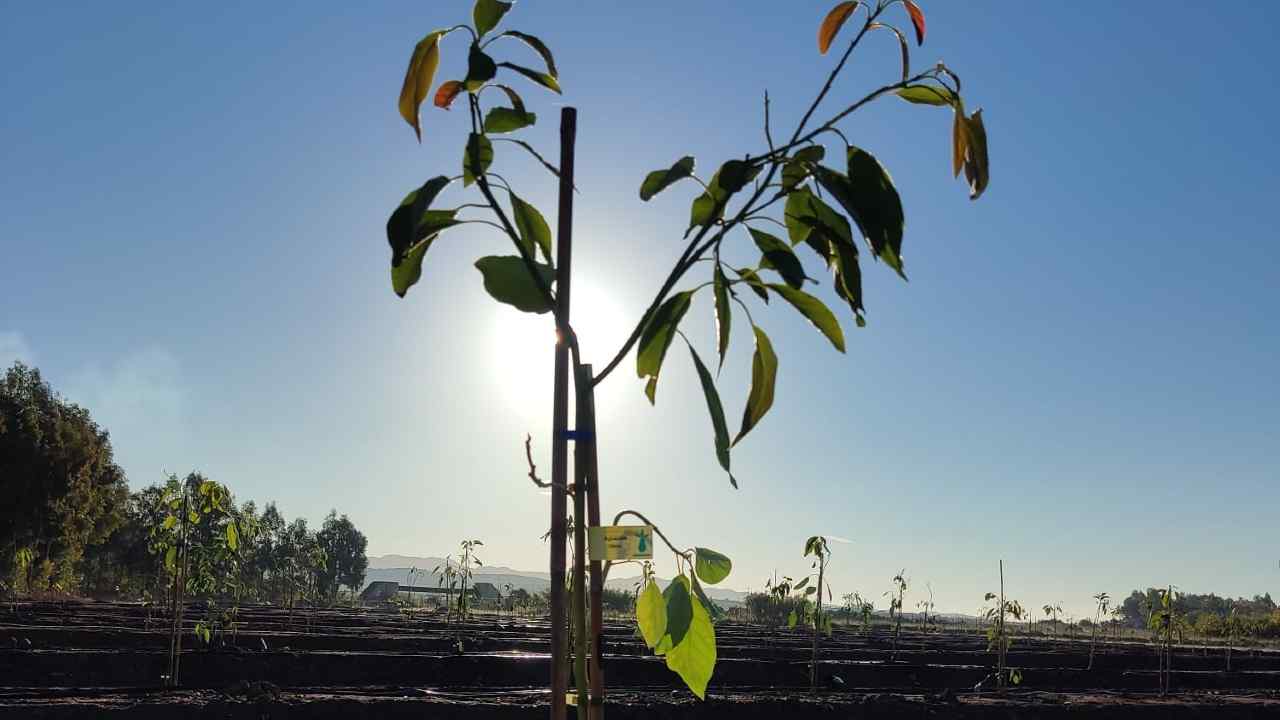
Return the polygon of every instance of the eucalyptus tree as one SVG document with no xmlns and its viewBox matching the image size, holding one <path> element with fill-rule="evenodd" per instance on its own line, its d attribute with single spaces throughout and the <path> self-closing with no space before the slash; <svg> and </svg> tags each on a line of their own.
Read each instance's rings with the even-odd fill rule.
<svg viewBox="0 0 1280 720">
<path fill-rule="evenodd" d="M 811 251 L 829 272 L 834 297 L 848 309 L 857 328 L 866 325 L 859 245 L 864 240 L 871 257 L 905 279 L 903 203 L 886 168 L 869 150 L 850 143 L 839 125 L 868 104 L 891 95 L 913 104 L 951 109 L 949 166 L 955 176 L 964 171 L 971 199 L 981 196 L 989 182 L 987 139 L 981 111 L 967 112 L 958 75 L 941 62 L 913 73 L 907 35 L 895 25 L 890 11 L 900 5 L 919 45 L 925 40 L 925 16 L 914 0 L 852 0 L 838 3 L 818 24 L 817 49 L 824 56 L 851 20 L 854 33 L 793 130 L 775 136 L 768 93 L 763 96 L 763 149 L 739 153 L 700 177 L 691 154 L 646 175 L 638 192 L 644 202 L 686 179 L 696 185 L 682 250 L 626 340 L 598 372 L 582 358 L 569 307 L 576 109 L 562 110 L 560 163 L 554 165 L 518 134 L 539 119 L 508 79 L 527 81 L 542 89 L 561 94 L 560 74 L 550 48 L 540 38 L 515 30 L 495 31 L 514 4 L 497 0 L 475 0 L 471 22 L 430 31 L 413 49 L 398 103 L 399 112 L 421 140 L 421 105 L 428 100 L 441 110 L 463 103 L 470 126 L 454 169 L 432 177 L 405 196 L 387 221 L 392 291 L 402 297 L 422 279 L 425 254 L 448 230 L 468 224 L 492 228 L 514 254 L 483 256 L 474 261 L 486 291 L 497 301 L 531 314 L 552 314 L 557 332 L 551 481 L 539 479 L 527 444 L 531 480 L 552 490 L 552 715 L 563 713 L 567 654 L 562 623 L 567 498 L 574 502 L 573 622 L 579 715 L 597 712 L 603 700 L 598 669 L 600 625 L 594 614 L 589 653 L 586 637 L 586 527 L 599 525 L 599 481 L 595 458 L 594 390 L 635 350 L 635 372 L 652 404 L 669 349 L 678 337 L 686 345 L 710 415 L 714 455 L 733 488 L 739 486 L 730 451 L 758 425 L 774 404 L 778 357 L 769 334 L 756 321 L 747 302 L 780 299 L 813 325 L 837 351 L 845 352 L 845 336 L 836 314 L 805 287 L 822 284 L 805 269 L 800 253 Z M 679 574 L 665 592 L 645 586 L 636 613 L 652 612 L 646 625 L 668 629 L 650 644 L 701 698 L 715 664 L 714 628 L 698 580 L 714 583 L 728 574 L 729 558 L 704 548 L 680 549 L 658 533 L 674 555 Z M 735 312 L 747 319 L 753 344 L 750 385 L 738 430 L 731 435 L 715 378 L 680 325 L 699 295 L 709 295 L 717 326 L 713 342 L 720 367 L 726 360 Z M 855 51 L 868 35 L 884 33 L 899 41 L 891 79 L 861 95 L 842 98 L 824 121 L 814 120 Z M 547 219 L 496 169 L 523 153 L 560 181 L 558 239 L 554 245 Z M 466 62 L 450 79 L 435 87 L 444 41 L 452 35 L 467 41 Z M 575 483 L 567 481 L 568 384 L 571 363 L 577 413 Z M 535 69 L 490 53 L 522 43 L 539 57 L 542 66 Z M 479 194 L 468 201 L 441 205 L 447 189 L 458 184 Z M 591 590 L 596 608 L 603 583 L 603 567 L 593 562 Z M 747 266 L 728 262 L 743 247 L 759 260 Z M 679 289 L 692 270 L 704 268 L 710 276 Z M 670 623 L 657 623 L 654 597 L 663 601 Z M 592 655 L 592 697 L 587 698 L 587 654 Z M 826 141 L 838 148 L 828 166 Z"/>
</svg>

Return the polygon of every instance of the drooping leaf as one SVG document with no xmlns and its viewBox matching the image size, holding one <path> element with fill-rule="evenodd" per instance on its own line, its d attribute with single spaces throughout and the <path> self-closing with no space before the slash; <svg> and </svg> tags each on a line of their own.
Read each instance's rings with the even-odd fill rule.
<svg viewBox="0 0 1280 720">
<path fill-rule="evenodd" d="M 713 585 L 723 581 L 730 574 L 732 567 L 732 561 L 727 556 L 710 549 L 698 547 L 695 551 L 695 572 L 702 581 Z"/>
<path fill-rule="evenodd" d="M 485 118 L 483 128 L 486 133 L 501 134 L 516 131 L 535 124 L 537 117 L 535 113 L 527 112 L 521 112 L 515 109 L 500 106 L 490 109 Z"/>
<path fill-rule="evenodd" d="M 636 618 L 643 638 L 649 648 L 654 648 L 666 633 L 667 625 L 667 608 L 662 592 L 654 581 L 650 579 L 636 601 Z"/>
<path fill-rule="evenodd" d="M 421 142 L 421 131 L 419 117 L 419 108 L 430 90 L 439 61 L 439 41 L 446 31 L 437 30 L 430 33 L 417 43 L 411 56 L 398 102 L 398 108 L 402 118 L 414 128 L 417 138 Z"/>
<path fill-rule="evenodd" d="M 896 27 L 889 25 L 881 25 L 877 24 L 872 27 L 880 27 L 888 30 L 894 33 L 899 42 L 901 54 L 901 76 L 903 84 L 908 81 L 910 74 L 910 55 L 909 44 L 905 36 Z"/>
<path fill-rule="evenodd" d="M 956 98 L 950 89 L 940 85 L 916 84 L 895 91 L 897 96 L 911 103 L 939 106 L 952 106 L 955 102 Z"/>
<path fill-rule="evenodd" d="M 177 523 L 177 517 L 171 514 L 166 516 L 161 525 L 161 530 L 166 531 L 173 529 Z"/>
<path fill-rule="evenodd" d="M 773 402 L 777 368 L 777 358 L 767 334 L 757 326 L 753 325 L 756 343 L 752 364 L 752 375 L 751 386 L 740 429 L 733 441 L 734 446 L 755 426 L 771 407 Z"/>
<path fill-rule="evenodd" d="M 705 699 L 706 689 L 712 676 L 717 658 L 717 653 L 714 627 L 706 610 L 696 596 L 690 596 L 691 616 L 689 626 L 681 642 L 676 643 L 666 654 L 666 661 L 668 668 L 677 673 L 694 695 L 701 699 Z"/>
<path fill-rule="evenodd" d="M 807 586 L 809 582 L 810 578 L 805 577 L 795 584 L 792 589 L 794 592 L 798 592 Z"/>
<path fill-rule="evenodd" d="M 966 129 L 966 148 L 964 166 L 966 178 L 970 186 L 970 200 L 977 200 L 985 190 L 989 181 L 989 172 L 987 138 L 982 118 L 982 112 L 980 108 L 964 121 Z"/>
<path fill-rule="evenodd" d="M 496 77 L 497 66 L 493 59 L 474 45 L 470 49 L 468 60 L 468 72 L 464 84 L 467 90 L 473 92 L 477 91 L 486 83 Z"/>
<path fill-rule="evenodd" d="M 857 247 L 851 242 L 840 240 L 831 242 L 833 253 L 830 265 L 837 295 L 848 303 L 855 316 L 855 322 L 860 327 L 864 326 L 861 271 L 859 264 Z"/>
<path fill-rule="evenodd" d="M 485 290 L 495 299 L 525 312 L 541 314 L 552 310 L 552 306 L 548 298 L 543 295 L 520 256 L 485 256 L 476 261 L 475 266 L 482 272 Z M 554 270 L 548 265 L 535 263 L 535 267 L 546 286 L 550 288 L 554 280 Z"/>
<path fill-rule="evenodd" d="M 556 76 L 545 73 L 541 73 L 526 67 L 521 66 L 510 62 L 502 62 L 497 64 L 498 67 L 507 68 L 522 75 L 536 83 L 558 94 L 562 92 Z"/>
<path fill-rule="evenodd" d="M 641 378 L 652 378 L 653 383 L 659 375 L 668 348 L 683 317 L 691 305 L 692 290 L 673 294 L 657 309 L 643 331 L 637 347 L 636 359 L 637 367 L 637 376 Z M 652 394 L 646 391 L 653 402 Z"/>
<path fill-rule="evenodd" d="M 463 81 L 451 80 L 444 83 L 438 88 L 433 101 L 435 106 L 446 110 L 450 109 L 452 103 L 465 87 Z"/>
<path fill-rule="evenodd" d="M 730 160 L 725 162 L 717 173 L 717 182 L 720 188 L 729 195 L 737 193 L 759 174 L 759 167 L 740 160 Z"/>
<path fill-rule="evenodd" d="M 734 269 L 739 277 L 746 281 L 749 288 L 767 305 L 769 301 L 764 282 L 755 271 L 749 268 Z"/>
<path fill-rule="evenodd" d="M 718 461 L 721 466 L 729 476 L 731 484 L 737 489 L 737 483 L 730 469 L 729 436 L 723 408 L 714 380 L 691 344 L 688 344 L 689 349 L 699 377 L 713 425 L 715 449 Z"/>
<path fill-rule="evenodd" d="M 691 176 L 694 170 L 695 161 L 692 156 L 684 156 L 670 167 L 664 170 L 656 170 L 647 174 L 640 188 L 640 197 L 641 201 L 647 201 L 666 188 L 680 180 Z"/>
<path fill-rule="evenodd" d="M 238 550 L 239 540 L 239 535 L 234 522 L 232 522 L 227 524 L 225 532 L 226 540 L 226 544 L 229 549 L 234 552 Z"/>
<path fill-rule="evenodd" d="M 801 287 L 806 276 L 802 265 L 790 247 L 780 239 L 769 233 L 752 228 L 748 229 L 763 256 L 761 263 L 761 268 L 769 268 L 777 270 L 787 284 L 796 289 Z"/>
<path fill-rule="evenodd" d="M 485 173 L 493 161 L 494 154 L 492 145 L 488 138 L 481 134 L 470 133 L 463 157 L 463 180 L 464 186 L 468 186 L 475 182 L 476 175 Z M 474 161 L 478 158 L 479 167 L 478 173 L 473 173 Z"/>
<path fill-rule="evenodd" d="M 967 127 L 963 103 L 958 97 L 954 106 L 952 136 L 952 161 L 953 177 L 958 177 L 963 167 L 967 148 Z"/>
<path fill-rule="evenodd" d="M 802 291 L 794 289 L 782 284 L 768 284 L 769 288 L 780 295 L 823 333 L 838 351 L 845 352 L 845 343 L 843 333 L 838 321 L 833 313 L 820 299 Z"/>
<path fill-rule="evenodd" d="M 922 11 L 916 3 L 911 0 L 904 0 L 904 4 L 910 16 L 915 32 L 918 45 L 922 45 L 926 34 L 926 28 L 925 17 Z"/>
<path fill-rule="evenodd" d="M 419 231 L 419 226 L 425 214 L 436 197 L 449 183 L 449 178 L 445 176 L 438 176 L 428 180 L 419 188 L 409 193 L 389 217 L 386 228 L 388 241 L 392 251 L 392 267 L 398 266 L 409 248 L 415 243 L 427 237 Z"/>
<path fill-rule="evenodd" d="M 513 216 L 515 224 L 522 242 L 530 256 L 535 256 L 536 252 L 540 250 L 545 260 L 551 264 L 552 240 L 549 225 L 539 211 L 532 205 L 524 201 L 512 192 L 510 196 L 513 209 Z"/>
<path fill-rule="evenodd" d="M 391 275 L 393 290 L 397 296 L 403 298 L 411 287 L 418 282 L 421 276 L 423 260 L 426 252 L 433 243 L 435 236 L 424 239 L 411 248 L 398 266 L 392 266 Z"/>
<path fill-rule="evenodd" d="M 540 55 L 545 63 L 547 68 L 547 73 L 554 78 L 558 78 L 558 72 L 551 52 L 547 46 L 537 37 L 513 30 L 502 32 L 499 37 L 512 37 L 520 40 L 526 44 Z"/>
<path fill-rule="evenodd" d="M 844 24 L 857 8 L 859 4 L 858 0 L 850 0 L 838 4 L 828 13 L 819 27 L 818 36 L 818 48 L 821 54 L 826 54 L 835 38 Z"/>
<path fill-rule="evenodd" d="M 729 344 L 732 318 L 727 288 L 728 282 L 718 264 L 713 273 L 713 289 L 718 339 L 719 366 L 722 367 L 727 349 Z"/>
<path fill-rule="evenodd" d="M 822 167 L 814 174 L 822 186 L 851 216 L 875 254 L 905 279 L 900 253 L 905 222 L 901 201 L 889 175 L 875 158 L 860 148 L 850 146 L 847 153 L 848 176 Z"/>
<path fill-rule="evenodd" d="M 499 24 L 503 16 L 511 9 L 513 3 L 496 0 L 476 0 L 473 9 L 473 22 L 478 35 L 482 37 Z"/>
<path fill-rule="evenodd" d="M 652 376 L 647 380 L 644 390 L 646 396 L 652 405 L 656 403 L 656 396 L 657 376 Z"/>
<path fill-rule="evenodd" d="M 795 610 L 791 610 L 788 616 L 787 625 L 788 629 L 792 629 L 796 626 L 798 618 Z"/>
<path fill-rule="evenodd" d="M 172 573 L 176 570 L 176 566 L 177 550 L 176 546 L 171 546 L 166 550 L 165 559 L 164 561 L 166 569 Z"/>
<path fill-rule="evenodd" d="M 679 646 L 684 639 L 692 620 L 692 606 L 688 579 L 683 575 L 677 575 L 671 582 L 663 593 L 667 613 L 666 634 L 670 639 L 670 643 L 673 648 Z"/>
<path fill-rule="evenodd" d="M 831 259 L 831 243 L 842 241 L 852 242 L 852 232 L 847 220 L 814 194 L 806 186 L 790 192 L 785 208 L 788 233 L 793 245 L 802 240 L 827 262 Z M 822 173 L 827 169 L 815 165 L 815 172 Z"/>
</svg>

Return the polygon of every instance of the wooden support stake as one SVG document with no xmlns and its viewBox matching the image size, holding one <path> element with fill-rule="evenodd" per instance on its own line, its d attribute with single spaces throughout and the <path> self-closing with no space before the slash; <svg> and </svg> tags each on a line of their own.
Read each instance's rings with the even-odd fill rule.
<svg viewBox="0 0 1280 720">
<path fill-rule="evenodd" d="M 567 658 L 567 616 L 565 603 L 567 484 L 567 460 L 569 339 L 566 332 L 570 319 L 570 299 L 574 150 L 576 131 L 576 109 L 566 106 L 561 112 L 561 141 L 556 290 L 557 343 L 555 352 L 554 375 L 551 506 L 550 515 L 551 545 L 550 563 L 551 661 L 551 720 L 565 720 L 568 675 Z"/>
</svg>

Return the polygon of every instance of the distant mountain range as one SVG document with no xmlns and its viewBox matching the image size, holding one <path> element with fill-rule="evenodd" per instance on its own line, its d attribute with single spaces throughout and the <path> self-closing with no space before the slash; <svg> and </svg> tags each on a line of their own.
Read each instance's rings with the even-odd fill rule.
<svg viewBox="0 0 1280 720">
<path fill-rule="evenodd" d="M 442 558 L 395 555 L 369 557 L 369 567 L 365 579 L 366 586 L 373 581 L 393 581 L 403 584 L 432 587 L 440 584 L 440 576 L 432 573 L 433 569 L 446 563 Z M 514 589 L 523 589 L 531 593 L 546 591 L 550 586 L 550 577 L 548 572 L 521 571 L 502 566 L 492 566 L 484 565 L 473 572 L 473 582 L 490 582 L 504 592 L 507 585 Z M 734 605 L 742 603 L 747 593 L 735 590 L 705 586 L 704 590 L 708 596 L 727 605 Z M 639 580 L 639 576 L 625 577 L 610 577 L 606 583 L 606 588 L 631 592 Z M 658 583 L 664 587 L 668 581 L 659 579 Z"/>
</svg>

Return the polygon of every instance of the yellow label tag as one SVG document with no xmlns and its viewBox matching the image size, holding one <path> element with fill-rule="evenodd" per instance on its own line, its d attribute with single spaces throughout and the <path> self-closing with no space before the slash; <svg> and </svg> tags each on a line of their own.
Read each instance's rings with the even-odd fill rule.
<svg viewBox="0 0 1280 720">
<path fill-rule="evenodd" d="M 648 525 L 636 526 L 600 526 L 588 528 L 589 552 L 589 560 L 596 561 L 640 559 L 649 559 L 653 557 L 653 527 Z"/>
<path fill-rule="evenodd" d="M 577 697 L 576 693 L 572 692 L 567 692 L 565 696 L 567 706 L 577 706 Z"/>
</svg>

